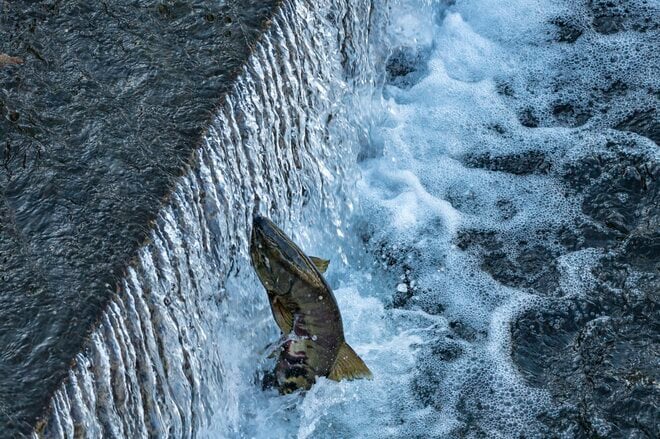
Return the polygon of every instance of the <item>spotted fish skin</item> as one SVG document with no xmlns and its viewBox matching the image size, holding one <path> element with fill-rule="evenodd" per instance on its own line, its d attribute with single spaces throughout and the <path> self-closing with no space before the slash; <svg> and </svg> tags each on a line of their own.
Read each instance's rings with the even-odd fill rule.
<svg viewBox="0 0 660 439">
<path fill-rule="evenodd" d="M 346 343 L 340 311 L 332 291 L 315 264 L 285 233 L 264 216 L 255 216 L 252 229 L 250 253 L 254 269 L 267 292 L 274 318 L 286 338 L 281 348 L 275 373 L 278 390 L 284 394 L 301 389 L 310 389 L 318 376 L 325 376 L 333 379 L 370 377 L 370 371 Z M 321 266 L 327 266 L 327 262 L 314 257 Z M 342 359 L 350 363 L 340 364 Z"/>
</svg>

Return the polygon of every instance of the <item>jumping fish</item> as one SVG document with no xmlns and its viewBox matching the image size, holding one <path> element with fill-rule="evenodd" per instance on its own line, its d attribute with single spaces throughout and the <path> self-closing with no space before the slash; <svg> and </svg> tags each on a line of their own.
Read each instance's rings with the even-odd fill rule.
<svg viewBox="0 0 660 439">
<path fill-rule="evenodd" d="M 305 255 L 289 237 L 271 221 L 261 216 L 254 216 L 250 252 L 254 269 L 267 292 L 274 318 L 284 336 L 275 372 L 275 380 L 280 393 L 287 394 L 299 389 L 310 389 L 320 375 L 336 381 L 344 379 L 372 378 L 371 372 L 362 360 L 345 341 L 341 315 L 335 298 L 329 286 L 321 274 L 326 271 L 329 261 Z"/>
</svg>

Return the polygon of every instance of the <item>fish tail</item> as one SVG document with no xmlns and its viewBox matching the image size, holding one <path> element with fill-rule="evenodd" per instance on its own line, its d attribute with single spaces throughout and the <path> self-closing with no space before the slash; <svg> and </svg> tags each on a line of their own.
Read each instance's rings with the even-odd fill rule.
<svg viewBox="0 0 660 439">
<path fill-rule="evenodd" d="M 340 347 L 335 361 L 327 378 L 337 381 L 344 379 L 352 380 L 353 379 L 366 378 L 370 379 L 374 376 L 364 362 L 347 343 L 344 342 Z"/>
</svg>

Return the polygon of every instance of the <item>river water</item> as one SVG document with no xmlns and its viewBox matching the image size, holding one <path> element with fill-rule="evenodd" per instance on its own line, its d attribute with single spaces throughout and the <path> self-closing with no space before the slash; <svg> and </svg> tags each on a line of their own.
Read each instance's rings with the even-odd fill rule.
<svg viewBox="0 0 660 439">
<path fill-rule="evenodd" d="M 301 1 L 286 1 L 215 117 L 196 158 L 156 222 L 149 243 L 140 251 L 86 350 L 79 355 L 42 431 L 51 437 L 147 437 L 416 437 L 658 437 L 658 398 L 658 134 L 658 6 L 650 2 L 547 2 L 528 0 L 345 2 L 338 0 L 325 5 Z M 247 249 L 251 215 L 257 210 L 279 223 L 308 254 L 332 260 L 327 275 L 342 310 L 347 340 L 373 371 L 373 380 L 334 383 L 323 378 L 307 393 L 283 396 L 261 387 L 261 377 L 272 365 L 264 348 L 279 337 L 263 291 L 249 265 Z"/>
</svg>

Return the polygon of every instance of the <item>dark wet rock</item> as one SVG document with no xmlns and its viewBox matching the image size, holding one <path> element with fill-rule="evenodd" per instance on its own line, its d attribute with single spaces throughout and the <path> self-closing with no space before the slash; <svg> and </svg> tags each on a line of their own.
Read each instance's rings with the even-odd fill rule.
<svg viewBox="0 0 660 439">
<path fill-rule="evenodd" d="M 655 108 L 650 109 L 634 111 L 617 125 L 616 124 L 616 129 L 633 132 L 648 138 L 660 146 L 660 116 Z"/>
<path fill-rule="evenodd" d="M 159 6 L 146 1 L 78 2 L 66 1 L 5 1 L 0 8 L 0 52 L 23 58 L 23 65 L 0 69 L 0 226 L 0 347 L 0 437 L 16 437 L 29 432 L 61 381 L 111 295 L 128 262 L 143 241 L 163 199 L 190 160 L 221 97 L 228 90 L 278 2 L 222 2 L 216 3 L 165 1 Z M 222 18 L 209 21 L 204 14 Z"/>
<path fill-rule="evenodd" d="M 552 114 L 561 126 L 577 127 L 583 125 L 590 119 L 591 115 L 587 110 L 578 108 L 575 104 L 570 103 L 556 102 L 552 108 Z"/>
<path fill-rule="evenodd" d="M 474 246 L 479 246 L 488 251 L 494 251 L 502 249 L 503 245 L 501 239 L 497 236 L 496 232 L 480 230 L 461 230 L 457 233 L 456 246 L 462 250 L 467 250 Z"/>
<path fill-rule="evenodd" d="M 657 256 L 660 255 L 660 224 L 656 218 L 652 226 L 654 228 L 635 232 L 624 244 L 622 249 L 620 258 L 643 270 L 650 272 L 660 272 L 660 258 Z"/>
<path fill-rule="evenodd" d="M 428 68 L 429 49 L 420 49 L 409 47 L 401 47 L 394 50 L 388 59 L 386 64 L 387 82 L 400 88 L 409 88 L 417 83 L 427 74 Z"/>
<path fill-rule="evenodd" d="M 659 438 L 660 400 L 660 368 L 658 364 L 660 340 L 660 195 L 657 151 L 644 137 L 658 143 L 658 112 L 660 93 L 657 82 L 659 11 L 657 2 L 641 0 L 587 0 L 569 3 L 571 11 L 552 21 L 552 38 L 545 44 L 560 45 L 563 56 L 544 78 L 533 72 L 528 78 L 498 79 L 496 90 L 525 127 L 561 127 L 558 145 L 549 153 L 510 154 L 471 154 L 460 158 L 465 166 L 522 176 L 543 175 L 576 209 L 572 212 L 557 212 L 555 226 L 540 226 L 531 237 L 529 230 L 458 230 L 454 243 L 496 281 L 540 297 L 511 323 L 511 357 L 527 384 L 546 390 L 552 398 L 554 410 L 539 417 L 546 430 L 529 433 L 535 437 L 616 437 Z M 457 437 L 489 437 L 489 433 L 479 428 L 485 422 L 484 395 L 496 394 L 492 383 L 469 379 L 466 387 L 456 390 L 461 394 L 456 407 L 460 424 L 453 433 Z M 445 342 L 424 350 L 425 363 L 412 386 L 423 404 L 439 409 L 442 396 L 437 393 L 442 366 L 463 359 L 468 349 L 455 359 L 455 351 Z M 442 196 L 463 213 L 478 213 L 483 207 L 467 185 L 454 184 Z M 496 201 L 496 216 L 506 221 L 518 216 L 519 200 L 507 197 Z M 460 336 L 462 322 L 451 322 L 447 337 L 463 346 L 482 341 L 481 334 Z M 417 307 L 431 292 L 419 291 L 401 301 L 403 307 Z M 485 127 L 490 138 L 512 136 L 496 122 Z M 506 432 L 506 424 L 492 429 Z M 435 378 L 424 381 L 426 371 Z M 529 137 L 545 134 L 528 131 Z M 436 303 L 444 293 L 436 291 Z"/>
<path fill-rule="evenodd" d="M 386 308 L 413 309 L 420 310 L 430 315 L 442 315 L 445 310 L 445 307 L 435 291 L 418 287 L 414 279 L 415 275 L 414 271 L 406 264 L 401 267 L 397 267 L 397 270 L 401 270 L 404 274 L 399 277 L 399 279 L 394 282 L 392 287 L 394 291 L 390 301 L 386 304 Z"/>
<path fill-rule="evenodd" d="M 419 250 L 414 248 L 390 244 L 384 241 L 381 241 L 378 246 L 376 253 L 380 261 L 388 268 L 393 267 L 396 272 L 400 271 L 405 274 L 411 270 L 409 262 L 415 260 L 421 256 Z"/>
<path fill-rule="evenodd" d="M 562 44 L 565 55 L 557 64 L 556 68 L 543 79 L 533 74 L 526 80 L 515 82 L 515 95 L 511 85 L 504 79 L 496 85 L 500 93 L 510 99 L 516 109 L 520 123 L 528 128 L 545 127 L 584 127 L 587 121 L 591 129 L 603 129 L 612 128 L 638 133 L 658 143 L 658 114 L 652 111 L 660 105 L 657 80 L 654 67 L 660 64 L 657 42 L 660 29 L 660 9 L 658 3 L 645 0 L 583 0 L 570 3 L 573 14 L 567 13 L 551 21 L 553 37 L 547 44 Z M 625 32 L 629 35 L 623 40 L 613 34 Z"/>
<path fill-rule="evenodd" d="M 600 34 L 609 35 L 628 30 L 643 32 L 657 30 L 660 22 L 657 16 L 657 3 L 641 0 L 588 0 L 588 9 L 591 13 L 592 20 L 591 24 L 594 30 Z"/>
<path fill-rule="evenodd" d="M 451 332 L 448 336 L 448 338 L 452 339 L 456 338 L 468 341 L 469 342 L 474 342 L 478 340 L 482 340 L 486 337 L 486 333 L 482 332 L 476 330 L 466 323 L 459 321 L 450 321 L 449 326 Z"/>
<path fill-rule="evenodd" d="M 614 239 L 618 236 L 617 232 L 604 226 L 589 221 L 577 220 L 560 228 L 557 232 L 556 238 L 558 243 L 562 245 L 567 251 L 574 251 L 591 248 L 607 249 L 618 244 L 622 238 Z"/>
<path fill-rule="evenodd" d="M 514 89 L 512 85 L 513 84 L 508 83 L 504 81 L 498 81 L 496 84 L 496 89 L 498 93 L 499 94 L 503 96 L 510 97 L 514 97 L 515 95 Z"/>
<path fill-rule="evenodd" d="M 520 112 L 518 117 L 521 124 L 522 125 L 529 128 L 537 128 L 539 125 L 539 120 L 532 108 L 526 108 Z"/>
<path fill-rule="evenodd" d="M 462 184 L 456 184 L 449 187 L 444 195 L 444 199 L 446 200 L 456 209 L 463 212 L 470 213 L 476 212 L 479 208 L 479 204 L 475 192 L 467 188 Z"/>
<path fill-rule="evenodd" d="M 499 124 L 493 124 L 487 126 L 488 129 L 500 135 L 505 135 L 507 132 L 505 128 Z"/>
<path fill-rule="evenodd" d="M 528 248 L 523 251 L 514 259 L 510 258 L 507 253 L 501 251 L 484 254 L 481 268 L 488 273 L 496 280 L 505 285 L 515 287 L 532 288 L 544 294 L 553 294 L 558 287 L 559 275 L 554 259 L 547 249 L 541 246 L 537 246 L 533 248 Z"/>
<path fill-rule="evenodd" d="M 557 27 L 557 32 L 556 41 L 559 42 L 569 43 L 573 43 L 581 36 L 583 32 L 581 28 L 577 24 L 573 23 L 569 20 L 562 18 L 557 18 L 551 22 Z"/>
<path fill-rule="evenodd" d="M 617 290 L 610 287 L 606 291 L 610 294 L 588 302 L 580 298 L 551 305 L 546 309 L 530 311 L 515 322 L 512 328 L 513 349 L 512 357 L 519 370 L 531 385 L 548 388 L 562 408 L 558 417 L 544 420 L 550 426 L 571 432 L 576 437 L 657 437 L 660 395 L 657 386 L 660 375 L 657 359 L 660 354 L 660 329 L 658 325 L 660 314 L 656 297 L 635 294 L 628 290 Z M 660 287 L 656 280 L 655 288 Z M 601 265 L 600 270 L 608 268 Z"/>
<path fill-rule="evenodd" d="M 602 90 L 603 96 L 607 98 L 607 99 L 611 99 L 617 97 L 624 96 L 629 89 L 628 85 L 624 81 L 620 79 L 616 79 L 615 81 L 611 82 L 612 83 Z"/>
<path fill-rule="evenodd" d="M 499 282 L 508 286 L 524 288 L 530 288 L 544 295 L 551 295 L 556 294 L 559 286 L 559 274 L 556 262 L 558 254 L 550 245 L 544 245 L 532 242 L 525 238 L 518 238 L 514 235 L 501 236 L 497 232 L 465 229 L 458 232 L 455 243 L 460 249 L 473 252 L 481 259 L 481 268 Z"/>
<path fill-rule="evenodd" d="M 373 230 L 365 231 L 361 233 L 363 241 L 369 244 L 376 259 L 374 263 L 379 266 L 379 270 L 386 271 L 390 280 L 391 288 L 393 292 L 390 300 L 386 305 L 387 308 L 398 308 L 407 309 L 411 307 L 422 305 L 418 301 L 422 294 L 413 283 L 415 275 L 414 272 L 414 267 L 409 263 L 421 257 L 419 249 L 392 244 L 385 239 L 377 237 Z M 433 308 L 436 314 L 441 313 L 442 309 Z M 403 285 L 405 288 L 400 289 L 398 285 Z"/>
<path fill-rule="evenodd" d="M 415 286 L 412 289 L 412 295 L 411 297 L 402 308 L 409 309 L 420 310 L 430 315 L 437 315 L 435 316 L 443 315 L 446 309 L 441 296 L 440 298 L 434 289 L 426 289 Z"/>
<path fill-rule="evenodd" d="M 624 19 L 623 15 L 616 12 L 608 11 L 607 10 L 597 14 L 593 19 L 592 24 L 595 30 L 599 33 L 607 35 L 616 33 L 624 30 Z"/>
<path fill-rule="evenodd" d="M 501 232 L 468 229 L 459 231 L 455 243 L 462 251 L 471 252 L 481 260 L 481 268 L 502 284 L 525 289 L 548 298 L 547 305 L 529 310 L 512 323 L 512 360 L 529 385 L 548 389 L 559 410 L 541 417 L 549 435 L 560 433 L 568 437 L 658 437 L 657 419 L 660 415 L 659 365 L 660 325 L 659 295 L 660 287 L 660 166 L 653 155 L 628 138 L 606 141 L 598 151 L 562 164 L 556 157 L 546 173 L 565 185 L 566 195 L 580 203 L 582 214 L 568 221 L 558 230 L 547 230 L 527 239 L 516 236 L 515 231 Z M 567 298 L 559 283 L 558 257 L 582 249 L 601 249 L 606 251 L 591 271 L 594 280 Z M 459 404 L 465 420 L 464 434 L 478 434 L 467 425 L 479 418 L 479 401 L 466 398 Z M 487 169 L 518 171 L 512 159 L 503 162 L 471 157 L 469 161 Z M 519 165 L 529 170 L 528 160 L 518 158 Z M 506 210 L 511 203 L 504 202 L 502 207 Z M 615 87 L 624 92 L 626 87 Z"/>
<path fill-rule="evenodd" d="M 431 348 L 431 352 L 434 357 L 441 361 L 446 362 L 451 362 L 455 361 L 463 355 L 463 348 L 461 348 L 459 344 L 445 343 L 439 343 Z"/>
<path fill-rule="evenodd" d="M 454 243 L 461 249 L 471 253 L 481 261 L 481 268 L 502 284 L 525 289 L 549 300 L 548 305 L 526 312 L 512 323 L 512 359 L 530 385 L 547 389 L 558 407 L 558 412 L 544 414 L 540 419 L 547 427 L 546 435 L 559 434 L 568 437 L 658 437 L 657 420 L 660 416 L 660 368 L 657 364 L 660 335 L 658 302 L 660 287 L 660 165 L 645 141 L 625 134 L 617 134 L 597 145 L 584 144 L 584 138 L 577 132 L 574 137 L 575 147 L 586 152 L 582 157 L 563 161 L 559 154 L 551 156 L 515 156 L 495 157 L 485 154 L 463 157 L 466 166 L 524 175 L 543 173 L 563 185 L 565 196 L 579 203 L 581 214 L 569 219 L 560 227 L 529 239 L 517 236 L 514 231 L 460 230 Z M 648 105 L 658 99 L 651 89 L 642 92 L 632 83 L 608 74 L 607 85 L 594 86 L 586 99 L 571 100 L 563 97 L 584 95 L 584 82 L 578 88 L 565 78 L 556 78 L 553 86 L 557 96 L 549 105 L 547 113 L 524 110 L 520 120 L 527 126 L 575 126 L 579 123 L 576 106 L 565 102 L 590 102 L 606 114 L 624 98 L 635 104 L 623 120 L 605 117 L 591 118 L 587 131 L 611 128 L 634 132 L 657 142 L 657 112 Z M 595 279 L 577 291 L 565 292 L 559 282 L 558 259 L 563 256 L 587 248 L 603 252 L 591 272 Z M 461 400 L 465 426 L 461 433 L 479 435 L 467 425 L 479 417 L 478 401 Z M 515 215 L 515 203 L 499 199 L 496 204 L 504 219 Z M 632 92 L 641 99 L 631 100 Z"/>
<path fill-rule="evenodd" d="M 548 391 L 557 410 L 539 417 L 546 428 L 538 437 L 617 437 L 660 438 L 657 421 L 660 417 L 660 349 L 660 193 L 657 155 L 647 141 L 629 133 L 634 133 L 658 143 L 658 111 L 660 94 L 653 66 L 658 64 L 657 40 L 660 18 L 657 2 L 605 0 L 574 2 L 575 14 L 554 19 L 554 38 L 547 44 L 561 44 L 566 56 L 545 79 L 532 74 L 528 80 L 513 83 L 503 79 L 496 83 L 498 94 L 517 112 L 520 123 L 526 127 L 580 127 L 569 134 L 568 141 L 550 154 L 471 154 L 461 158 L 465 166 L 518 175 L 543 175 L 553 181 L 578 212 L 562 220 L 557 228 L 542 228 L 537 236 L 519 236 L 526 232 L 464 229 L 457 232 L 454 243 L 477 260 L 482 269 L 500 283 L 540 296 L 545 305 L 537 305 L 511 322 L 512 360 L 528 384 Z M 478 427 L 487 411 L 482 408 L 484 394 L 495 393 L 491 383 L 470 381 L 468 389 L 460 389 L 461 397 L 456 408 L 461 425 L 454 432 L 456 437 L 490 437 Z M 465 186 L 449 187 L 444 198 L 460 211 L 468 213 L 479 211 L 479 200 Z M 435 381 L 424 382 L 421 372 L 413 384 L 422 403 L 439 407 Z M 424 367 L 437 375 L 442 365 L 456 361 L 449 346 L 440 344 Z M 516 218 L 518 200 L 505 198 L 496 201 L 497 213 L 504 220 Z M 560 271 L 566 268 L 581 270 L 579 285 L 560 282 Z M 464 343 L 474 343 L 469 337 L 459 337 L 457 328 L 452 328 L 447 338 Z M 586 257 L 585 267 L 576 267 L 571 259 L 578 250 Z M 627 32 L 635 43 L 623 47 L 616 33 Z M 511 135 L 494 124 L 486 127 L 494 137 Z M 419 303 L 413 296 L 404 306 Z M 574 151 L 585 152 L 576 158 Z"/>
<path fill-rule="evenodd" d="M 480 154 L 476 155 L 469 154 L 463 157 L 463 163 L 468 167 L 487 169 L 493 171 L 505 172 L 517 175 L 542 174 L 547 174 L 551 168 L 551 161 L 546 158 L 546 153 L 539 151 L 527 151 L 522 153 L 507 155 Z"/>
<path fill-rule="evenodd" d="M 442 406 L 440 403 L 441 397 L 442 381 L 441 372 L 437 370 L 437 365 L 431 360 L 426 361 L 422 360 L 412 381 L 411 389 L 416 399 L 425 407 L 432 407 L 437 410 L 442 410 Z"/>
<path fill-rule="evenodd" d="M 513 85 L 505 81 L 498 81 L 495 85 L 495 90 L 496 88 L 498 94 L 511 98 L 515 96 L 515 92 L 513 88 Z"/>
<path fill-rule="evenodd" d="M 641 154 L 636 154 L 626 150 L 621 150 L 611 154 L 601 153 L 567 165 L 563 172 L 563 179 L 569 183 L 570 189 L 584 194 L 582 210 L 587 216 L 596 221 L 601 230 L 605 230 L 608 238 L 617 244 L 632 234 L 636 235 L 635 243 L 644 244 L 640 237 L 648 235 L 660 219 L 660 209 L 658 205 L 660 198 L 660 167 L 651 159 Z M 592 243 L 586 242 L 586 246 L 597 246 Z M 650 246 L 654 245 L 651 239 Z"/>
<path fill-rule="evenodd" d="M 591 271 L 594 277 L 594 283 L 571 298 L 553 301 L 542 307 L 526 312 L 512 324 L 512 359 L 530 385 L 547 388 L 560 408 L 559 412 L 541 419 L 551 431 L 560 431 L 572 437 L 657 437 L 659 433 L 657 420 L 660 415 L 659 365 L 657 360 L 660 356 L 660 313 L 658 292 L 660 288 L 660 239 L 659 234 L 660 212 L 657 162 L 646 154 L 635 152 L 635 145 L 622 145 L 610 141 L 606 150 L 583 158 L 556 169 L 572 194 L 583 196 L 582 211 L 586 216 L 558 231 L 557 240 L 567 251 L 588 248 L 600 248 L 608 250 Z"/>
<path fill-rule="evenodd" d="M 500 421 L 499 425 L 494 425 L 486 421 L 489 417 L 489 413 L 493 408 L 486 402 L 491 400 L 496 393 L 495 384 L 484 377 L 477 377 L 464 384 L 460 391 L 465 397 L 461 398 L 456 407 L 458 420 L 461 424 L 452 431 L 452 437 L 467 438 L 478 438 L 483 439 L 491 437 L 488 430 L 501 431 L 510 431 L 512 426 L 506 425 L 506 421 Z"/>
<path fill-rule="evenodd" d="M 410 300 L 414 295 L 414 291 L 411 287 L 410 282 L 407 278 L 404 281 L 400 283 L 406 287 L 405 290 L 401 291 L 398 288 L 392 297 L 391 301 L 390 306 L 396 308 L 406 308 L 408 305 Z"/>
</svg>

